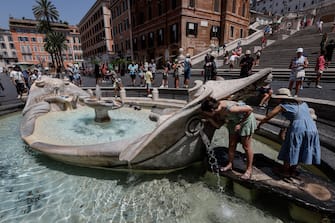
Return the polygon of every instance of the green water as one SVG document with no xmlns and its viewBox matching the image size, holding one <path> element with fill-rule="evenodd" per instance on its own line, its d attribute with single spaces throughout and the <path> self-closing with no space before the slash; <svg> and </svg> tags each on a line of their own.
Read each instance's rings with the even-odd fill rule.
<svg viewBox="0 0 335 223">
<path fill-rule="evenodd" d="M 266 209 L 259 209 L 244 201 L 224 192 L 220 192 L 215 188 L 208 186 L 202 179 L 201 169 L 193 167 L 189 169 L 166 175 L 149 175 L 99 170 L 70 166 L 50 159 L 42 155 L 31 151 L 20 139 L 19 128 L 21 117 L 20 113 L 0 117 L 0 139 L 1 143 L 0 174 L 0 222 L 22 222 L 26 223 L 33 222 L 113 222 L 131 223 L 136 222 L 150 223 L 155 222 L 201 223 L 238 222 L 258 223 L 269 222 L 282 222 Z M 217 133 L 214 143 L 219 143 L 221 139 L 221 132 Z"/>
</svg>

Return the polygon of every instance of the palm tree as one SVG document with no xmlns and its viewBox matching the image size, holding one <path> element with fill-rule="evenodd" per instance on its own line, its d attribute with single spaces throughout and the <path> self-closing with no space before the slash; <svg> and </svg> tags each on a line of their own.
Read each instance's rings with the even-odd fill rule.
<svg viewBox="0 0 335 223">
<path fill-rule="evenodd" d="M 46 51 L 51 55 L 53 67 L 55 64 L 55 60 L 54 62 L 55 58 L 58 66 L 62 66 L 62 63 L 57 61 L 59 57 L 57 56 L 58 52 L 57 46 L 55 45 L 56 43 L 54 37 L 53 39 L 54 34 L 49 34 L 53 32 L 52 31 L 51 22 L 54 22 L 58 20 L 59 16 L 58 10 L 56 8 L 53 3 L 49 0 L 36 0 L 36 5 L 33 6 L 32 10 L 35 17 L 39 22 L 39 24 L 38 28 L 39 32 L 47 34 L 46 38 L 47 40 L 44 47 L 45 47 Z"/>
<path fill-rule="evenodd" d="M 53 63 L 54 63 L 54 59 L 56 60 L 56 63 L 58 67 L 63 67 L 63 62 L 62 51 L 67 49 L 66 40 L 67 42 L 66 38 L 65 34 L 64 34 L 60 32 L 51 32 L 47 34 L 46 42 L 44 46 L 46 51 L 50 53 L 52 56 Z M 53 58 L 53 54 L 56 57 L 54 58 Z"/>
<path fill-rule="evenodd" d="M 52 30 L 51 25 L 50 23 L 53 22 L 57 21 L 59 17 L 59 13 L 54 4 L 49 0 L 36 0 L 37 5 L 33 6 L 32 10 L 36 20 L 40 21 L 40 27 L 39 25 L 40 31 L 44 31 L 46 33 Z"/>
</svg>

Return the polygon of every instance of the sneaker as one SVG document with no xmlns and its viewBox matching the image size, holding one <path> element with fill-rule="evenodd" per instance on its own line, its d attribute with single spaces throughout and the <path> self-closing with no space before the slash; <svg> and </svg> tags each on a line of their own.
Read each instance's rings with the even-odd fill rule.
<svg viewBox="0 0 335 223">
<path fill-rule="evenodd" d="M 318 85 L 315 87 L 321 89 L 323 87 L 319 85 Z"/>
</svg>

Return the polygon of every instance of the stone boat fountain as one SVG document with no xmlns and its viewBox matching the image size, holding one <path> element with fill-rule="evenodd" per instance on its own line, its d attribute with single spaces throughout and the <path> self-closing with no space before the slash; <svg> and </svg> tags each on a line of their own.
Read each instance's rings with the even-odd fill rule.
<svg viewBox="0 0 335 223">
<path fill-rule="evenodd" d="M 153 98 L 135 98 L 123 97 L 123 102 L 106 98 L 102 98 L 97 87 L 96 97 L 70 83 L 57 79 L 43 77 L 43 85 L 33 86 L 25 107 L 23 111 L 23 120 L 21 124 L 21 138 L 34 149 L 58 160 L 75 165 L 104 168 L 128 169 L 130 163 L 132 169 L 149 170 L 163 170 L 168 171 L 183 168 L 195 162 L 203 159 L 205 152 L 203 141 L 199 135 L 200 130 L 204 127 L 199 116 L 201 102 L 208 96 L 212 96 L 218 99 L 225 98 L 241 99 L 247 96 L 248 91 L 254 90 L 252 83 L 262 82 L 271 73 L 271 69 L 265 69 L 249 77 L 242 79 L 215 81 L 210 81 L 203 85 L 201 81 L 197 81 L 195 86 L 189 90 L 189 102 L 185 101 L 156 98 L 154 89 Z M 62 132 L 62 128 L 48 131 L 42 130 L 53 125 L 49 124 L 52 118 L 46 118 L 44 127 L 42 119 L 48 115 L 57 116 L 63 114 L 70 119 L 72 115 L 83 108 L 95 106 L 95 121 L 102 122 L 109 119 L 108 110 L 115 108 L 122 113 L 127 113 L 127 105 L 136 103 L 144 108 L 159 108 L 159 112 L 152 112 L 145 118 L 148 123 L 142 125 L 140 129 L 152 124 L 152 120 L 156 121 L 153 128 L 146 131 L 142 130 L 134 136 L 117 140 L 90 141 L 82 145 L 81 139 L 68 144 L 59 137 L 52 138 L 58 131 Z M 209 138 L 213 136 L 215 129 L 210 127 L 205 127 L 205 131 Z M 48 132 L 53 132 L 49 137 L 43 136 Z M 78 123 L 82 122 L 81 117 L 74 122 Z M 125 105 L 120 109 L 121 103 Z M 65 113 L 72 110 L 73 113 Z M 133 128 L 129 127 L 127 131 Z"/>
<path fill-rule="evenodd" d="M 96 88 L 95 95 L 62 80 L 43 77 L 43 85 L 33 85 L 25 107 L 23 111 L 23 117 L 20 130 L 22 139 L 33 149 L 57 160 L 74 165 L 117 170 L 126 170 L 130 168 L 134 170 L 168 172 L 184 168 L 196 162 L 203 160 L 215 130 L 212 126 L 203 124 L 199 116 L 201 103 L 209 96 L 219 99 L 244 100 L 254 93 L 256 86 L 271 78 L 271 69 L 265 69 L 246 78 L 220 81 L 209 81 L 204 84 L 200 81 L 196 81 L 194 87 L 188 90 L 190 100 L 186 101 L 167 99 L 160 99 L 157 95 L 157 89 L 154 89 L 152 98 L 133 98 L 125 96 L 125 91 L 121 92 L 121 100 L 113 100 L 101 96 L 99 87 Z M 234 190 L 237 195 L 246 188 L 256 188 L 262 191 L 279 194 L 281 197 L 285 197 L 297 207 L 305 206 L 308 210 L 312 210 L 313 220 L 330 216 L 335 217 L 335 188 L 333 184 L 304 172 L 300 176 L 293 184 L 277 178 L 269 171 L 269 167 L 277 164 L 259 157 L 261 166 L 257 166 L 257 155 L 255 155 L 254 175 L 251 180 L 243 181 L 239 179 L 240 172 L 235 170 L 228 173 L 216 173 L 215 169 L 208 169 L 216 175 L 234 181 Z M 66 132 L 63 125 L 58 126 L 57 122 L 68 123 L 72 122 L 76 123 Z M 79 135 L 83 135 L 83 138 L 78 139 L 72 135 L 78 131 L 77 124 L 83 124 L 85 128 L 81 128 Z M 243 157 L 238 160 L 240 166 L 244 164 Z M 120 138 L 114 138 L 114 135 L 124 135 Z M 220 155 L 216 155 L 219 162 L 221 161 Z M 109 129 L 117 129 L 110 134 Z M 235 181 L 239 184 L 235 190 Z M 114 120 L 108 121 L 111 115 Z M 270 166 L 263 166 L 266 162 Z M 93 108 L 96 113 L 93 117 Z M 115 124 L 109 127 L 108 123 Z M 136 110 L 132 109 L 134 103 Z M 100 136 L 106 134 L 107 138 Z M 131 134 L 134 129 L 138 130 Z"/>
</svg>

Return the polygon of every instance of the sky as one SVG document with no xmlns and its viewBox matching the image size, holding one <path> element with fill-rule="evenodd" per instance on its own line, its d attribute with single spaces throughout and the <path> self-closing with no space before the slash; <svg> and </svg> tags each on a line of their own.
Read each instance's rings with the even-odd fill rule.
<svg viewBox="0 0 335 223">
<path fill-rule="evenodd" d="M 0 9 L 0 28 L 9 29 L 9 17 L 20 18 L 24 17 L 28 19 L 35 19 L 32 10 L 33 6 L 36 5 L 36 0 L 0 0 L 1 4 Z M 57 9 L 59 13 L 59 19 L 63 21 L 67 21 L 71 25 L 77 25 L 84 16 L 93 5 L 96 0 L 51 0 Z"/>
</svg>

